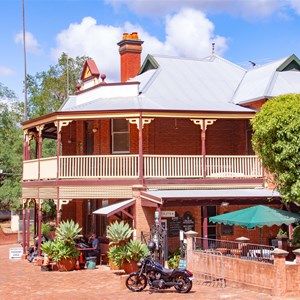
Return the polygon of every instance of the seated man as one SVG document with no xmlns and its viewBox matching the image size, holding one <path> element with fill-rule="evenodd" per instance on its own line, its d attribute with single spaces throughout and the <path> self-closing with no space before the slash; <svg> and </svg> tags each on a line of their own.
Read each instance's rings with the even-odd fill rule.
<svg viewBox="0 0 300 300">
<path fill-rule="evenodd" d="M 88 256 L 94 256 L 101 253 L 100 246 L 100 241 L 97 237 L 96 234 L 93 233 L 91 236 L 91 248 L 93 248 L 93 250 L 92 251 L 88 251 Z"/>
</svg>

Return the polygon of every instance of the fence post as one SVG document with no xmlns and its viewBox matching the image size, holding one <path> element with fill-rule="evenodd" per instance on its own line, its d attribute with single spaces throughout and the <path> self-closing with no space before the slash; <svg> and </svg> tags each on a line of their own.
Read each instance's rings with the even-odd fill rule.
<svg viewBox="0 0 300 300">
<path fill-rule="evenodd" d="M 274 257 L 274 286 L 272 291 L 272 295 L 277 296 L 281 296 L 285 294 L 286 292 L 286 266 L 285 261 L 286 263 L 286 257 L 288 254 L 288 252 L 284 250 L 276 248 L 272 253 Z"/>
<path fill-rule="evenodd" d="M 194 247 L 193 238 L 197 236 L 198 233 L 194 231 L 188 231 L 184 233 L 186 237 L 187 242 L 186 255 L 186 265 L 187 269 L 192 269 L 192 263 L 193 259 L 192 259 Z"/>
</svg>

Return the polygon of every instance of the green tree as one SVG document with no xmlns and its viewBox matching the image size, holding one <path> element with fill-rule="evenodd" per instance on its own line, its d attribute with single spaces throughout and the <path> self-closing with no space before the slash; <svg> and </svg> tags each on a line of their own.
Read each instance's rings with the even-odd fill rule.
<svg viewBox="0 0 300 300">
<path fill-rule="evenodd" d="M 53 112 L 58 110 L 61 105 L 69 95 L 74 94 L 76 90 L 76 84 L 79 83 L 83 66 L 88 57 L 84 56 L 73 58 L 67 56 L 67 54 L 63 53 L 55 66 L 50 66 L 49 70 L 36 73 L 36 76 L 27 75 L 28 101 L 28 107 L 29 117 L 32 118 Z"/>
<path fill-rule="evenodd" d="M 0 208 L 18 207 L 21 195 L 21 183 L 20 185 L 22 170 L 22 130 L 20 124 L 23 118 L 23 104 L 17 101 L 15 94 L 9 89 L 0 83 L 0 139 L 1 143 L 0 152 L 0 168 L 2 171 L 2 175 L 0 179 Z"/>
<path fill-rule="evenodd" d="M 255 118 L 251 121 L 254 132 L 252 142 L 257 155 L 262 159 L 265 169 L 274 176 L 274 183 L 281 194 L 284 202 L 296 202 L 300 203 L 300 94 L 289 94 L 277 97 L 270 100 L 263 105 L 261 111 L 256 114 Z"/>
</svg>

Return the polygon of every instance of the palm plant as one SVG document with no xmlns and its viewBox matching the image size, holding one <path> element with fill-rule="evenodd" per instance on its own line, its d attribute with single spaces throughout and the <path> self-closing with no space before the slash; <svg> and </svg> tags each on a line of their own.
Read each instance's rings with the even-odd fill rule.
<svg viewBox="0 0 300 300">
<path fill-rule="evenodd" d="M 54 261 L 58 262 L 62 260 L 71 258 L 75 258 L 79 256 L 79 252 L 76 248 L 75 240 L 82 236 L 80 233 L 82 229 L 78 226 L 80 225 L 72 220 L 68 221 L 69 220 L 60 222 L 60 226 L 56 230 L 56 238 L 54 242 L 49 241 L 42 244 L 41 248 L 44 253 L 51 257 Z"/>
<path fill-rule="evenodd" d="M 115 221 L 116 222 L 110 224 L 107 229 L 107 238 L 110 239 L 110 245 L 113 245 L 120 244 L 118 245 L 125 244 L 126 240 L 128 240 L 131 236 L 133 232 L 133 230 L 128 223 L 126 223 L 122 220 L 121 222 Z"/>
<path fill-rule="evenodd" d="M 124 263 L 128 263 L 132 261 L 138 262 L 142 258 L 147 257 L 145 256 L 149 255 L 149 251 L 146 245 L 141 242 L 140 240 L 136 239 L 137 240 L 132 240 L 126 244 L 124 245 L 114 245 L 109 248 L 108 253 L 108 258 L 113 261 L 114 264 L 119 267 L 122 267 Z"/>
<path fill-rule="evenodd" d="M 143 244 L 140 240 L 136 239 L 137 240 L 132 240 L 128 243 L 127 244 L 127 249 L 130 254 L 130 260 L 127 259 L 128 263 L 131 260 L 133 260 L 137 262 L 141 260 L 140 259 L 145 257 L 149 255 L 149 250 L 146 244 Z"/>
<path fill-rule="evenodd" d="M 62 241 L 63 241 L 68 244 L 75 244 L 75 240 L 83 236 L 80 233 L 82 229 L 83 228 L 80 228 L 78 223 L 76 223 L 72 220 L 68 221 L 69 220 L 64 222 L 63 220 L 60 224 L 60 227 L 57 228 L 56 233 L 56 239 Z"/>
</svg>

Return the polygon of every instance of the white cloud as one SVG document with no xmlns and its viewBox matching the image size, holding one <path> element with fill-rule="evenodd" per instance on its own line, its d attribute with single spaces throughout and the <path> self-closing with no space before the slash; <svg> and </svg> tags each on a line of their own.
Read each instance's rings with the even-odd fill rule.
<svg viewBox="0 0 300 300">
<path fill-rule="evenodd" d="M 10 76 L 14 75 L 14 71 L 11 69 L 5 66 L 0 65 L 0 75 L 3 76 Z"/>
<path fill-rule="evenodd" d="M 208 20 L 203 13 L 192 9 L 183 9 L 178 13 L 167 17 L 165 21 L 166 26 L 165 30 L 166 34 L 165 41 L 161 41 L 144 30 L 140 25 L 127 22 L 122 26 L 118 27 L 98 25 L 95 19 L 86 16 L 81 23 L 72 23 L 69 27 L 58 34 L 56 38 L 57 47 L 52 50 L 52 55 L 55 60 L 64 52 L 73 57 L 85 55 L 91 57 L 95 60 L 100 72 L 107 74 L 107 81 L 111 80 L 115 81 L 119 80 L 120 61 L 117 44 L 121 39 L 123 32 L 138 32 L 140 37 L 144 42 L 143 47 L 142 58 L 143 60 L 148 53 L 198 58 L 210 55 L 212 41 L 216 41 L 216 46 L 217 54 L 222 55 L 227 47 L 225 37 L 214 36 L 214 26 L 212 22 Z"/>
<path fill-rule="evenodd" d="M 39 44 L 37 40 L 31 32 L 26 32 L 25 35 L 26 48 L 27 52 L 28 52 L 35 55 L 39 55 L 43 52 L 42 49 L 41 45 Z M 23 32 L 18 32 L 20 33 L 16 34 L 14 40 L 16 44 L 23 44 Z"/>
<path fill-rule="evenodd" d="M 291 1 L 296 3 L 300 0 L 288 0 L 284 1 L 272 0 L 200 0 L 163 0 L 121 0 L 105 0 L 106 3 L 111 5 L 116 9 L 120 9 L 121 5 L 126 5 L 131 10 L 138 14 L 151 15 L 161 15 L 174 12 L 186 7 L 204 11 L 208 13 L 218 13 L 223 12 L 242 16 L 247 18 L 260 17 L 265 17 L 281 10 L 289 6 Z"/>
<path fill-rule="evenodd" d="M 108 78 L 118 79 L 119 67 L 118 47 L 116 44 L 120 41 L 123 31 L 121 28 L 111 26 L 97 25 L 96 20 L 90 17 L 85 17 L 81 23 L 73 23 L 66 29 L 57 35 L 56 39 L 57 47 L 51 51 L 55 61 L 64 52 L 73 57 L 86 55 L 92 57 L 97 63 L 100 73 L 106 73 Z"/>
<path fill-rule="evenodd" d="M 299 16 L 300 14 L 300 1 L 298 0 L 291 0 L 291 6 L 295 11 Z"/>
<path fill-rule="evenodd" d="M 206 17 L 202 12 L 190 9 L 184 9 L 175 15 L 167 17 L 166 28 L 167 37 L 166 42 L 167 46 L 180 56 L 200 58 L 209 55 L 211 52 L 211 45 L 213 41 L 216 43 L 216 48 L 219 55 L 222 55 L 226 48 L 226 39 L 218 36 L 214 36 L 214 24 L 209 20 Z"/>
</svg>

